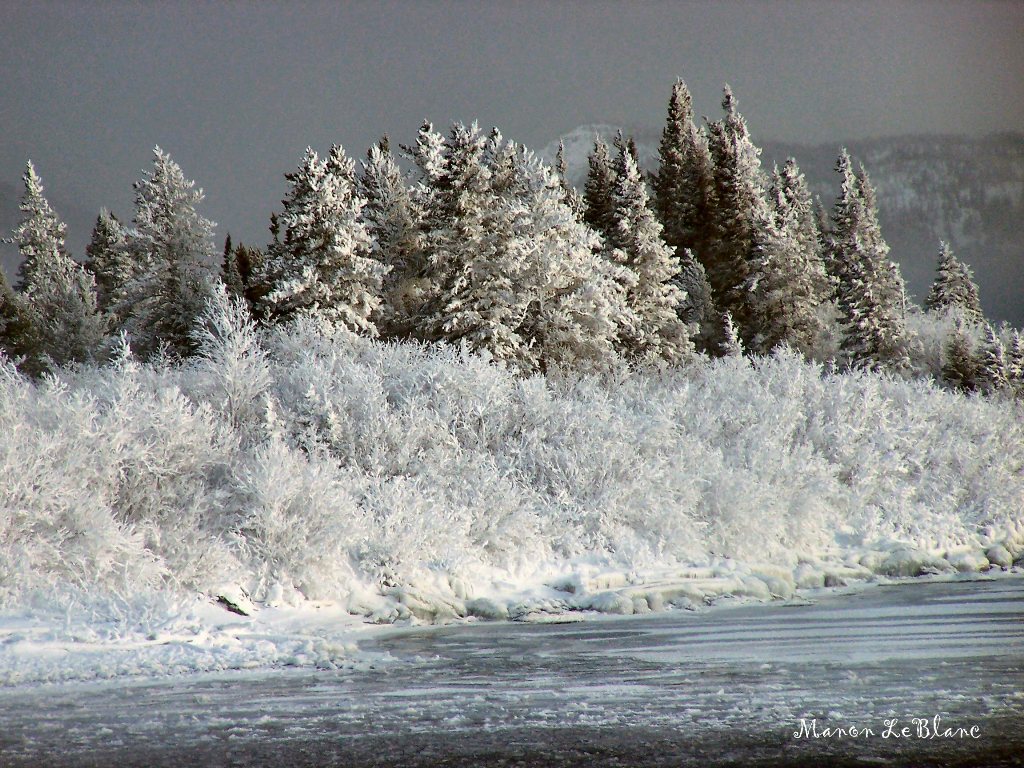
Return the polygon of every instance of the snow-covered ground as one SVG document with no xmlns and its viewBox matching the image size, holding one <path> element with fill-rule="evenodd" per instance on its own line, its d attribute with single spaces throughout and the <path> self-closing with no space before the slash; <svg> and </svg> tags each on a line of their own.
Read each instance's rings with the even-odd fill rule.
<svg viewBox="0 0 1024 768">
<path fill-rule="evenodd" d="M 475 622 L 443 627 L 381 628 L 359 635 L 359 663 L 330 668 L 261 669 L 153 678 L 8 686 L 0 689 L 0 752 L 4 766 L 353 765 L 819 765 L 826 755 L 843 764 L 1018 766 L 1024 740 L 1024 579 L 1010 575 L 978 581 L 978 577 L 926 578 L 884 586 L 804 590 L 792 599 L 759 606 L 726 597 L 714 607 L 580 621 Z M 826 729 L 872 729 L 863 737 L 828 735 Z M 926 728 L 955 729 L 956 735 L 923 739 Z M 292 642 L 280 624 L 279 647 Z M 795 737 L 804 723 L 816 736 Z M 328 627 L 311 620 L 313 634 Z M 333 628 L 350 642 L 355 635 Z"/>
</svg>

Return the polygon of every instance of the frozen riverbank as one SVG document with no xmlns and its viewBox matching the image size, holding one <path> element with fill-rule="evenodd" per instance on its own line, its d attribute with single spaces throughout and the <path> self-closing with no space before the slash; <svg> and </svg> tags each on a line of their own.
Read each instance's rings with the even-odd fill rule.
<svg viewBox="0 0 1024 768">
<path fill-rule="evenodd" d="M 164 679 L 5 687 L 0 693 L 0 745 L 6 766 L 168 765 L 439 765 L 605 765 L 697 765 L 811 763 L 827 754 L 840 764 L 867 759 L 894 765 L 1016 765 L 1024 745 L 1019 725 L 1024 715 L 1024 579 L 1006 578 L 984 581 L 908 582 L 875 588 L 803 593 L 802 599 L 722 610 L 681 611 L 562 624 L 483 623 L 459 626 L 379 630 L 362 639 L 364 653 L 384 661 L 375 668 L 255 670 Z M 979 737 L 918 738 L 912 719 L 937 717 L 944 728 L 978 728 Z M 824 728 L 869 729 L 874 734 L 859 738 L 828 736 L 794 738 L 803 721 Z M 887 720 L 913 729 L 910 737 L 885 736 Z"/>
</svg>

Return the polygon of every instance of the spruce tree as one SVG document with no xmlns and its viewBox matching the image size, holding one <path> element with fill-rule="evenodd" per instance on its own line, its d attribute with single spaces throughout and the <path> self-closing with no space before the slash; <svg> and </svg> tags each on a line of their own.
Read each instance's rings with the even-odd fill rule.
<svg viewBox="0 0 1024 768">
<path fill-rule="evenodd" d="M 639 324 L 634 335 L 626 340 L 627 355 L 640 360 L 652 361 L 660 359 L 678 363 L 692 351 L 687 327 L 679 318 L 678 311 L 685 297 L 677 284 L 679 268 L 671 248 L 661 239 L 661 227 L 649 205 L 647 190 L 632 153 L 624 144 L 619 150 L 618 163 L 621 169 L 617 176 L 613 196 L 615 228 L 613 244 L 617 250 L 617 259 L 636 275 L 636 281 L 627 293 L 627 302 Z"/>
<path fill-rule="evenodd" d="M 874 369 L 905 370 L 909 367 L 909 336 L 904 323 L 905 292 L 897 266 L 888 259 L 888 247 L 882 237 L 878 223 L 874 192 L 865 173 L 855 174 L 848 154 L 844 149 L 837 163 L 837 170 L 842 176 L 841 191 L 833 209 L 829 263 L 837 284 L 837 303 L 843 326 L 843 338 L 840 346 L 850 366 Z"/>
<path fill-rule="evenodd" d="M 726 85 L 722 105 L 727 113 L 723 119 L 709 125 L 709 149 L 713 165 L 714 205 L 711 211 L 711 241 L 708 246 L 705 267 L 718 306 L 729 313 L 742 334 L 749 321 L 749 307 L 747 301 L 749 270 L 748 258 L 753 249 L 756 224 L 755 214 L 765 193 L 759 157 L 761 151 L 751 141 L 745 121 L 738 111 L 731 89 Z"/>
<path fill-rule="evenodd" d="M 1008 390 L 1010 385 L 1006 352 L 1004 345 L 994 329 L 990 324 L 986 324 L 983 340 L 976 354 L 975 359 L 977 370 L 977 389 L 985 394 L 992 395 Z"/>
<path fill-rule="evenodd" d="M 125 228 L 115 216 L 105 209 L 101 209 L 93 229 L 90 242 L 86 249 L 85 267 L 93 276 L 96 284 L 97 304 L 100 312 L 109 313 L 116 304 L 123 299 L 124 288 L 130 283 L 134 275 L 133 265 L 128 247 L 128 238 Z"/>
<path fill-rule="evenodd" d="M 946 340 L 943 352 L 944 357 L 942 369 L 943 380 L 952 388 L 964 392 L 972 392 L 976 390 L 979 369 L 972 346 L 971 339 L 964 326 L 961 318 L 957 318 L 954 328 Z"/>
<path fill-rule="evenodd" d="M 272 322 L 281 323 L 301 316 L 311 318 L 329 328 L 340 328 L 373 336 L 378 335 L 372 317 L 379 305 L 383 278 L 388 269 L 373 257 L 371 239 L 361 215 L 364 201 L 356 192 L 354 165 L 339 145 L 335 145 L 323 161 L 308 147 L 297 170 L 285 175 L 290 188 L 277 219 L 281 236 L 269 245 L 262 280 L 269 290 L 261 301 L 262 314 Z"/>
<path fill-rule="evenodd" d="M 19 204 L 19 209 L 23 215 L 18 225 L 13 231 L 14 239 L 18 247 L 21 260 L 18 270 L 17 290 L 23 293 L 31 291 L 32 287 L 40 282 L 39 273 L 48 269 L 55 255 L 67 256 L 65 244 L 66 227 L 53 210 L 44 195 L 44 188 L 32 162 L 28 160 L 23 178 L 24 192 Z"/>
<path fill-rule="evenodd" d="M 554 170 L 559 181 L 559 185 L 563 193 L 563 200 L 573 213 L 582 221 L 586 208 L 586 204 L 582 195 L 568 182 L 566 162 L 564 156 L 564 143 L 560 140 L 557 149 Z"/>
<path fill-rule="evenodd" d="M 226 288 L 228 297 L 236 300 L 244 297 L 246 287 L 239 264 L 238 253 L 233 245 L 230 233 L 225 238 L 220 274 L 220 278 Z"/>
<path fill-rule="evenodd" d="M 11 360 L 21 365 L 23 372 L 34 374 L 41 372 L 33 367 L 29 359 L 38 345 L 35 335 L 35 331 L 23 299 L 12 287 L 5 273 L 0 268 L 0 351 Z"/>
<path fill-rule="evenodd" d="M 750 351 L 766 354 L 783 343 L 809 356 L 824 331 L 818 311 L 828 284 L 818 246 L 818 234 L 813 222 L 809 196 L 798 168 L 788 163 L 788 172 L 775 171 L 769 192 L 770 202 L 758 200 L 755 208 L 753 245 L 749 259 L 748 293 L 749 319 L 744 338 Z"/>
<path fill-rule="evenodd" d="M 412 314 L 417 307 L 416 301 L 408 302 L 406 292 L 410 284 L 422 275 L 424 265 L 418 259 L 418 224 L 416 214 L 404 176 L 398 166 L 385 137 L 368 151 L 367 158 L 362 164 L 357 187 L 358 194 L 366 201 L 361 214 L 371 241 L 371 251 L 375 259 L 390 268 L 382 283 L 382 302 L 374 319 L 380 333 L 387 336 L 403 336 L 409 332 Z"/>
<path fill-rule="evenodd" d="M 654 208 L 663 227 L 663 238 L 673 249 L 680 260 L 685 249 L 690 249 L 702 264 L 707 262 L 708 227 L 714 188 L 714 175 L 706 137 L 693 120 L 692 98 L 684 82 L 679 78 L 673 87 L 665 125 L 659 145 L 659 169 L 652 177 L 654 196 Z"/>
<path fill-rule="evenodd" d="M 714 304 L 711 288 L 702 265 L 689 249 L 685 249 L 679 261 L 680 268 L 676 283 L 685 294 L 678 309 L 679 318 L 688 326 L 690 335 L 698 351 L 709 353 L 714 351 L 721 324 L 720 317 Z"/>
<path fill-rule="evenodd" d="M 195 208 L 203 199 L 203 191 L 195 187 L 195 182 L 186 179 L 180 167 L 160 147 L 154 147 L 153 169 L 135 184 L 135 204 L 134 229 L 129 235 L 128 249 L 135 262 L 133 281 L 124 290 L 125 297 L 120 307 L 115 307 L 116 315 L 124 318 L 123 329 L 128 332 L 133 350 L 145 358 L 163 352 L 178 360 L 192 355 L 195 351 L 194 328 L 201 319 L 213 294 L 215 279 L 213 270 L 214 250 L 212 235 L 214 224 L 200 215 Z"/>
<path fill-rule="evenodd" d="M 929 312 L 940 313 L 956 310 L 967 320 L 976 323 L 985 321 L 980 302 L 978 286 L 974 282 L 970 268 L 955 257 L 948 243 L 941 241 L 937 275 L 925 300 L 924 305 Z"/>
<path fill-rule="evenodd" d="M 20 205 L 23 217 L 13 233 L 22 258 L 18 301 L 8 301 L 8 322 L 15 330 L 8 342 L 17 354 L 26 357 L 23 369 L 37 375 L 51 367 L 91 360 L 98 354 L 104 328 L 96 306 L 95 284 L 91 276 L 67 254 L 64 243 L 65 227 L 53 211 L 43 194 L 43 186 L 30 161 L 24 176 L 25 190 Z"/>
<path fill-rule="evenodd" d="M 614 241 L 616 225 L 614 211 L 615 174 L 612 159 L 607 145 L 599 135 L 595 140 L 594 149 L 588 159 L 588 173 L 584 188 L 584 221 L 608 243 Z"/>
<path fill-rule="evenodd" d="M 1017 398 L 1024 397 L 1024 337 L 1019 330 L 1013 330 L 1010 347 L 1007 353 L 1007 375 L 1011 389 Z"/>
</svg>

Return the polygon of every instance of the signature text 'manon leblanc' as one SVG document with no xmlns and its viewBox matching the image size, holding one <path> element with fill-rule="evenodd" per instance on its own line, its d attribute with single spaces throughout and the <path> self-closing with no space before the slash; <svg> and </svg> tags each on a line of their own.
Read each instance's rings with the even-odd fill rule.
<svg viewBox="0 0 1024 768">
<path fill-rule="evenodd" d="M 855 725 L 837 726 L 819 726 L 815 717 L 810 720 L 801 718 L 798 730 L 793 733 L 793 739 L 879 738 L 886 739 L 926 739 L 949 738 L 962 739 L 967 738 L 978 739 L 981 735 L 979 725 L 967 727 L 951 727 L 943 725 L 941 716 L 936 715 L 931 718 L 912 717 L 908 722 L 902 722 L 897 718 L 883 719 L 883 727 L 877 730 L 870 727 L 859 727 Z"/>
</svg>

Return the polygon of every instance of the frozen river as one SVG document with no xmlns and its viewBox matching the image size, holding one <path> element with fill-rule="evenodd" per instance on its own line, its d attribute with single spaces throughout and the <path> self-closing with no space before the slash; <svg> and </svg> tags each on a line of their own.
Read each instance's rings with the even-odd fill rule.
<svg viewBox="0 0 1024 768">
<path fill-rule="evenodd" d="M 571 766 L 819 765 L 827 753 L 832 765 L 1024 766 L 1024 578 L 985 581 L 915 582 L 775 604 L 552 624 L 491 623 L 389 631 L 362 645 L 390 656 L 374 670 L 274 670 L 112 683 L 85 683 L 0 690 L 0 766 L 387 766 Z"/>
</svg>

